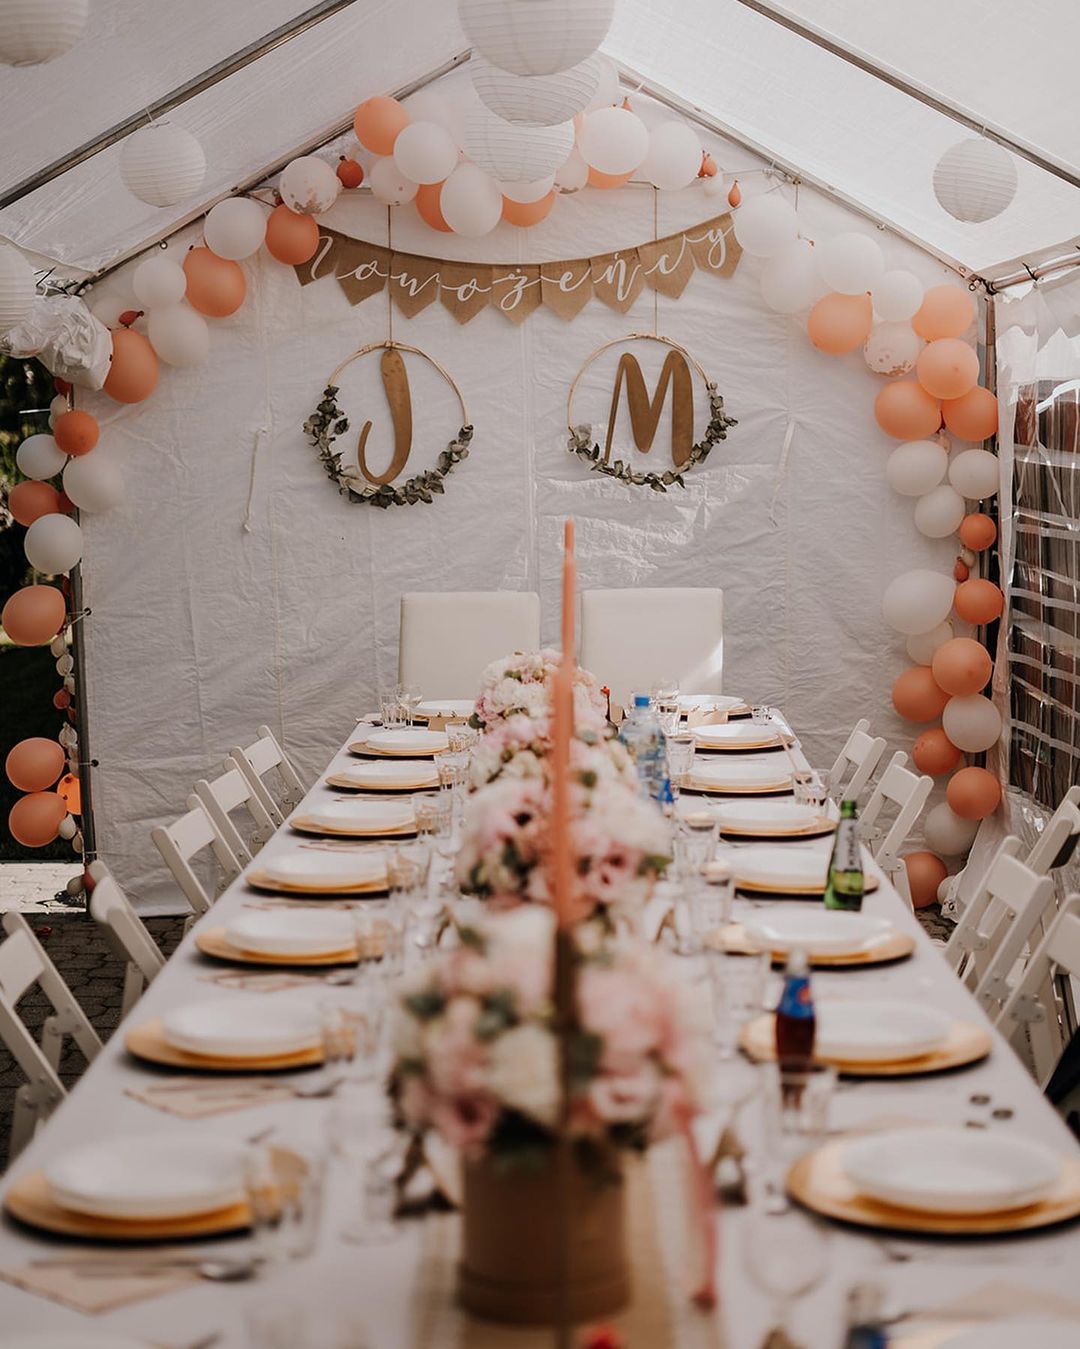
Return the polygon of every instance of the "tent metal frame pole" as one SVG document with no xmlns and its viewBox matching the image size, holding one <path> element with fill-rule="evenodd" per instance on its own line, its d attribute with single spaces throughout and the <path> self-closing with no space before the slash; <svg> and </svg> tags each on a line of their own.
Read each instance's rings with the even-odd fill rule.
<svg viewBox="0 0 1080 1349">
<path fill-rule="evenodd" d="M 735 0 L 735 2 L 919 102 L 981 136 L 993 141 L 1012 153 L 1074 187 L 1080 188 L 1080 173 L 1062 161 L 1024 140 L 1019 140 L 963 107 L 935 94 L 927 87 L 903 75 L 898 71 L 839 41 L 823 29 L 763 0 Z"/>
</svg>

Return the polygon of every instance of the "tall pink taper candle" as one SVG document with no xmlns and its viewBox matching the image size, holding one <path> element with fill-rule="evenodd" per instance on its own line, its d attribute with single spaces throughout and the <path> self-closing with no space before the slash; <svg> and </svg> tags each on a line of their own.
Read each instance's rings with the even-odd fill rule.
<svg viewBox="0 0 1080 1349">
<path fill-rule="evenodd" d="M 571 919 L 571 894 L 573 874 L 570 834 L 569 768 L 570 744 L 573 731 L 573 684 L 576 587 L 576 564 L 574 554 L 574 526 L 571 518 L 565 522 L 562 602 L 562 655 L 553 686 L 553 778 L 551 828 L 552 864 L 551 880 L 553 904 L 560 928 L 569 926 Z"/>
</svg>

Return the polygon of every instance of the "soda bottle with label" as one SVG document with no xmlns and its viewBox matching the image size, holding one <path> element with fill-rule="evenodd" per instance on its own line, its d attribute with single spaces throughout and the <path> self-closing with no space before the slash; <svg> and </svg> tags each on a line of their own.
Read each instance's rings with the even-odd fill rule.
<svg viewBox="0 0 1080 1349">
<path fill-rule="evenodd" d="M 855 801 L 846 799 L 841 803 L 841 811 L 829 865 L 824 901 L 826 909 L 853 911 L 861 911 L 865 883 Z"/>
<path fill-rule="evenodd" d="M 777 1060 L 782 1070 L 803 1069 L 809 1066 L 813 1059 L 816 1023 L 807 952 L 801 948 L 793 948 L 787 959 L 784 985 L 775 1015 L 775 1037 Z"/>
</svg>

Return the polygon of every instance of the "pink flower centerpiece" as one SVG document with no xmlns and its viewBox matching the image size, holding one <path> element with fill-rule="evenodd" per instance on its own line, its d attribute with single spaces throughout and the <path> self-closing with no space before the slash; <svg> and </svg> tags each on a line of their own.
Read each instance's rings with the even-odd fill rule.
<svg viewBox="0 0 1080 1349">
<path fill-rule="evenodd" d="M 522 714 L 536 722 L 546 722 L 550 714 L 550 689 L 559 660 L 559 652 L 549 648 L 527 653 L 517 652 L 488 664 L 482 675 L 480 691 L 471 721 L 480 730 L 491 729 L 500 722 Z M 603 725 L 606 717 L 606 701 L 595 676 L 577 667 L 574 678 L 574 711 L 576 725 Z"/>
</svg>

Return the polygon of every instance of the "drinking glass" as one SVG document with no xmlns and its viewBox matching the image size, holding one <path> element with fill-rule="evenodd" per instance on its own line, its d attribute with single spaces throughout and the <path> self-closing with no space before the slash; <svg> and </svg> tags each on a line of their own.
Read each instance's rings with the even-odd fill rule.
<svg viewBox="0 0 1080 1349">
<path fill-rule="evenodd" d="M 813 769 L 796 770 L 793 776 L 794 795 L 797 803 L 809 806 L 819 811 L 824 809 L 828 796 L 828 787 L 825 775 Z"/>
<path fill-rule="evenodd" d="M 399 697 L 396 689 L 380 694 L 380 715 L 384 729 L 398 729 L 405 725 L 405 709 Z"/>
<path fill-rule="evenodd" d="M 712 999 L 713 1025 L 713 1040 L 721 1059 L 730 1059 L 736 1056 L 740 1031 L 745 1024 L 762 1014 L 771 959 L 767 953 L 744 956 L 729 954 L 718 948 L 710 948 L 708 952 L 709 976 Z"/>
<path fill-rule="evenodd" d="M 677 800 L 681 790 L 689 784 L 695 757 L 696 746 L 694 737 L 690 734 L 676 731 L 667 735 L 665 740 L 671 786 L 673 797 Z"/>
<path fill-rule="evenodd" d="M 657 696 L 654 700 L 654 707 L 660 727 L 665 736 L 671 736 L 677 733 L 681 724 L 681 709 L 677 699 Z"/>
<path fill-rule="evenodd" d="M 378 974 L 391 981 L 403 972 L 405 931 L 408 918 L 408 908 L 403 902 L 388 900 L 367 900 L 361 912 L 359 906 L 354 911 L 354 922 L 357 926 L 358 940 L 362 931 L 367 936 L 368 944 L 376 939 L 380 948 L 378 956 Z"/>
<path fill-rule="evenodd" d="M 244 1161 L 244 1184 L 252 1219 L 253 1241 L 258 1258 L 271 1263 L 303 1258 L 313 1253 L 316 1247 L 323 1203 L 325 1164 L 323 1154 L 313 1147 L 291 1141 L 285 1146 L 256 1145 L 249 1149 Z"/>
<path fill-rule="evenodd" d="M 387 994 L 383 981 L 376 976 L 369 976 L 356 985 L 349 986 L 338 995 L 338 1004 L 346 1032 L 346 1042 L 349 1048 L 349 1076 L 356 1082 L 373 1081 L 379 1075 L 380 1060 L 387 1020 Z"/>
<path fill-rule="evenodd" d="M 385 1242 L 395 1237 L 396 1180 L 401 1168 L 402 1146 L 381 1093 L 374 1097 L 354 1092 L 336 1098 L 327 1116 L 327 1137 L 335 1162 L 335 1190 L 344 1194 L 348 1208 L 338 1236 L 346 1242 L 364 1244 Z"/>
<path fill-rule="evenodd" d="M 830 1065 L 812 1062 L 804 1066 L 771 1065 L 766 1077 L 764 1100 L 762 1139 L 765 1149 L 767 1203 L 776 1211 L 787 1209 L 787 1202 L 784 1190 L 787 1171 L 796 1160 L 826 1141 L 832 1100 L 836 1083 L 836 1069 Z"/>
<path fill-rule="evenodd" d="M 400 703 L 405 711 L 408 726 L 413 726 L 415 710 L 423 700 L 423 693 L 419 684 L 403 683 L 396 686 L 395 692 Z"/>
<path fill-rule="evenodd" d="M 679 694 L 679 682 L 677 678 L 667 675 L 657 680 L 653 685 L 650 691 L 650 698 L 655 701 L 677 701 Z"/>
<path fill-rule="evenodd" d="M 464 723 L 454 723 L 446 726 L 445 730 L 448 740 L 449 749 L 453 753 L 468 752 L 474 747 L 479 738 L 479 731 Z"/>
<path fill-rule="evenodd" d="M 712 858 L 706 861 L 703 871 L 702 883 L 696 884 L 686 900 L 689 906 L 692 932 L 698 945 L 704 945 L 711 934 L 717 933 L 731 921 L 734 880 L 733 873 L 725 860 Z"/>
<path fill-rule="evenodd" d="M 791 1312 L 799 1299 L 817 1287 L 826 1274 L 829 1260 L 829 1234 L 824 1224 L 803 1210 L 790 1208 L 778 1213 L 757 1205 L 746 1215 L 740 1231 L 744 1268 L 757 1287 L 771 1299 L 775 1331 L 787 1337 L 787 1343 L 794 1343 L 794 1337 L 789 1335 Z"/>
<path fill-rule="evenodd" d="M 751 711 L 751 719 L 753 724 L 760 725 L 768 725 L 772 719 L 772 709 L 767 705 L 753 705 Z"/>
</svg>

